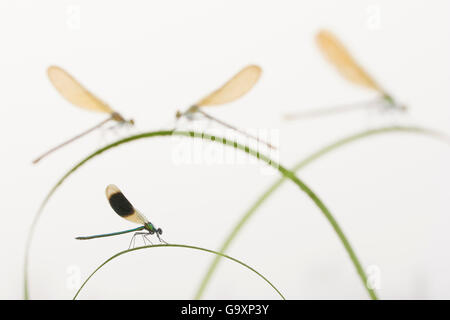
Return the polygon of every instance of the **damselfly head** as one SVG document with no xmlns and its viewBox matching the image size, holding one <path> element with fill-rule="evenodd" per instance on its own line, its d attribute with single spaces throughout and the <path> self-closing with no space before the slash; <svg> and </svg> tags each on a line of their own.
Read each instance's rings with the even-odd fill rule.
<svg viewBox="0 0 450 320">
<path fill-rule="evenodd" d="M 162 229 L 160 228 L 159 227 L 156 231 L 156 235 L 161 243 L 165 244 L 169 244 L 159 236 L 162 235 Z"/>
<path fill-rule="evenodd" d="M 261 75 L 262 70 L 259 66 L 255 65 L 248 65 L 242 69 L 223 85 L 199 101 L 191 108 L 196 107 L 205 107 L 209 106 L 220 105 L 234 101 L 238 99 L 250 91 L 253 87 L 258 81 Z"/>
</svg>

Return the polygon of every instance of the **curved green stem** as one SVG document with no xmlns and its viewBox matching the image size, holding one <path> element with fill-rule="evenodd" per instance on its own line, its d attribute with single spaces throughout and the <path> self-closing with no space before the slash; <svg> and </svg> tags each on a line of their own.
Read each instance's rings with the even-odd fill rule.
<svg viewBox="0 0 450 320">
<path fill-rule="evenodd" d="M 296 172 L 309 164 L 315 160 L 343 146 L 367 137 L 379 134 L 396 132 L 401 133 L 406 133 L 421 134 L 430 136 L 440 140 L 450 145 L 450 138 L 445 135 L 435 131 L 417 127 L 386 127 L 384 128 L 374 129 L 365 131 L 352 135 L 346 137 L 336 141 L 318 150 L 302 160 L 293 167 L 292 171 Z M 228 249 L 243 227 L 250 219 L 260 206 L 287 180 L 283 177 L 279 179 L 266 190 L 243 215 L 226 238 L 220 247 L 219 252 L 224 253 Z M 200 284 L 195 296 L 195 299 L 201 299 L 206 288 L 214 273 L 217 268 L 220 261 L 220 256 L 216 256 L 211 263 Z"/>
<path fill-rule="evenodd" d="M 75 300 L 83 288 L 95 273 L 101 269 L 105 265 L 112 260 L 124 254 L 134 251 L 145 249 L 155 248 L 162 247 L 169 247 L 182 248 L 193 249 L 202 251 L 214 254 L 218 256 L 223 257 L 240 264 L 250 270 L 256 274 L 271 286 L 284 301 L 286 299 L 279 290 L 265 277 L 260 273 L 253 268 L 241 261 L 235 258 L 228 256 L 228 255 L 211 250 L 199 247 L 187 245 L 175 244 L 160 244 L 158 245 L 153 245 L 138 247 L 131 249 L 125 250 L 114 255 L 101 264 L 98 268 L 95 269 L 83 283 L 75 295 L 73 300 Z"/>
<path fill-rule="evenodd" d="M 119 140 L 104 147 L 96 151 L 78 163 L 63 176 L 50 191 L 44 200 L 33 220 L 26 244 L 25 255 L 24 280 L 24 291 L 25 299 L 29 299 L 28 267 L 29 269 L 29 256 L 32 240 L 36 227 L 38 221 L 48 201 L 61 184 L 75 171 L 88 161 L 108 150 L 118 146 L 138 139 L 156 137 L 181 136 L 199 138 L 231 146 L 257 158 L 279 171 L 284 177 L 289 179 L 293 182 L 304 192 L 305 192 L 321 211 L 329 222 L 341 241 L 355 267 L 360 278 L 369 295 L 373 299 L 377 298 L 374 290 L 366 286 L 367 278 L 361 265 L 354 251 L 339 225 L 323 202 L 319 198 L 311 189 L 292 172 L 266 156 L 246 146 L 226 140 L 225 138 L 217 137 L 211 135 L 194 132 L 166 130 L 162 131 L 155 131 L 132 136 Z"/>
</svg>

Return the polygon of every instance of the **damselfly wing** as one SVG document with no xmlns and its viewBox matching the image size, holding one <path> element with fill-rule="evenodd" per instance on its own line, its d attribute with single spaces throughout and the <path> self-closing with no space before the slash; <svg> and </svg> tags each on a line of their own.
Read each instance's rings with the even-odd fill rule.
<svg viewBox="0 0 450 320">
<path fill-rule="evenodd" d="M 120 190 L 117 186 L 112 184 L 107 186 L 106 191 L 105 189 L 106 196 L 112 208 L 118 215 L 127 220 L 135 223 L 144 225 L 149 223 L 148 219 L 136 209 L 133 206 Z"/>
<path fill-rule="evenodd" d="M 57 91 L 69 102 L 76 106 L 92 111 L 113 114 L 114 112 L 111 107 L 97 97 L 84 87 L 72 76 L 63 69 L 57 66 L 50 66 L 47 71 L 48 77 L 50 81 Z"/>
<path fill-rule="evenodd" d="M 200 107 L 220 105 L 227 103 L 232 102 L 238 99 L 243 96 L 251 90 L 258 81 L 261 75 L 262 70 L 259 66 L 253 65 L 249 65 L 241 70 L 228 81 L 223 85 L 219 88 L 196 103 L 195 106 Z"/>
<path fill-rule="evenodd" d="M 321 30 L 316 37 L 317 44 L 322 53 L 325 57 L 337 70 L 344 78 L 353 83 L 378 92 L 384 95 L 384 91 L 370 75 L 359 65 L 346 48 L 331 31 Z"/>
</svg>

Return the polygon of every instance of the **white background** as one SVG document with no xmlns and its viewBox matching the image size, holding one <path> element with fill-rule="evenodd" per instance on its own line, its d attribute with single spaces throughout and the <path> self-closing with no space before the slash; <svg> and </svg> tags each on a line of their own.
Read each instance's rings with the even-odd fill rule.
<svg viewBox="0 0 450 320">
<path fill-rule="evenodd" d="M 185 108 L 219 85 L 248 63 L 259 64 L 264 70 L 261 80 L 247 96 L 229 105 L 210 109 L 211 114 L 243 128 L 278 129 L 280 162 L 289 167 L 312 152 L 338 138 L 380 125 L 414 124 L 450 133 L 449 1 L 157 1 L 4 1 L 0 1 L 0 84 L 1 148 L 0 299 L 21 298 L 25 240 L 32 218 L 49 189 L 76 162 L 105 143 L 134 132 L 120 131 L 119 135 L 95 133 L 53 155 L 35 167 L 30 162 L 37 154 L 105 118 L 67 104 L 46 78 L 46 67 L 55 64 L 64 68 L 124 115 L 135 119 L 138 131 L 156 130 L 171 122 L 177 109 Z M 248 206 L 278 177 L 253 164 L 175 164 L 172 154 L 180 142 L 165 138 L 143 140 L 117 148 L 90 162 L 76 173 L 54 194 L 39 223 L 31 252 L 31 298 L 69 299 L 76 292 L 70 285 L 78 269 L 83 280 L 105 259 L 128 246 L 130 235 L 83 242 L 74 240 L 75 236 L 118 231 L 136 226 L 116 216 L 103 196 L 108 183 L 116 183 L 139 210 L 164 231 L 165 240 L 216 249 Z M 373 137 L 346 147 L 314 163 L 298 174 L 326 203 L 343 228 L 365 266 L 377 266 L 381 273 L 380 298 L 450 298 L 449 209 L 449 146 L 427 137 L 405 134 L 392 134 Z M 252 266 L 270 279 L 289 298 L 368 298 L 362 284 L 336 235 L 315 205 L 293 183 L 286 183 L 256 214 L 228 252 Z M 115 260 L 93 278 L 79 298 L 191 299 L 212 255 L 180 249 L 157 249 L 133 253 Z M 370 98 L 374 94 L 344 81 L 321 56 L 313 40 L 320 27 L 332 29 L 385 88 L 410 107 L 409 115 L 394 117 L 362 112 L 320 119 L 287 123 L 280 120 L 283 113 Z M 267 284 L 239 265 L 224 260 L 205 294 L 205 298 L 278 298 Z M 224 134 L 216 125 L 203 122 L 198 127 Z"/>
</svg>

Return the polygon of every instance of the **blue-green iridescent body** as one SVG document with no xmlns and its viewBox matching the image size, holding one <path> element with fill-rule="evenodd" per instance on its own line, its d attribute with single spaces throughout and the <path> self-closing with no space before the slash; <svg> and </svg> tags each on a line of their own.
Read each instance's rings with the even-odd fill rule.
<svg viewBox="0 0 450 320">
<path fill-rule="evenodd" d="M 141 226 L 139 227 L 123 231 L 122 231 L 111 233 L 104 234 L 89 236 L 78 237 L 75 239 L 80 240 L 86 240 L 98 238 L 113 236 L 124 234 L 132 232 L 136 232 L 147 228 L 145 226 Z"/>
<path fill-rule="evenodd" d="M 157 233 L 157 230 L 152 223 L 148 222 L 145 225 L 135 228 L 127 230 L 111 233 L 103 234 L 88 236 L 77 237 L 76 239 L 79 240 L 86 240 L 98 238 L 113 236 L 120 235 L 128 233 L 140 231 L 145 229 L 146 230 L 151 234 Z"/>
<path fill-rule="evenodd" d="M 150 232 L 151 233 L 156 233 L 157 231 L 157 230 L 152 223 L 148 222 L 144 225 L 144 228 Z"/>
</svg>

